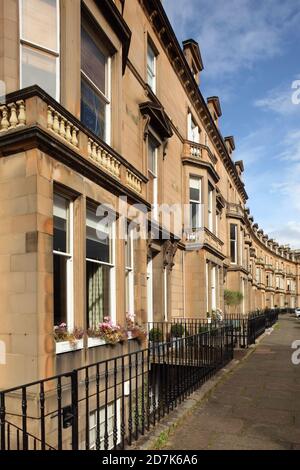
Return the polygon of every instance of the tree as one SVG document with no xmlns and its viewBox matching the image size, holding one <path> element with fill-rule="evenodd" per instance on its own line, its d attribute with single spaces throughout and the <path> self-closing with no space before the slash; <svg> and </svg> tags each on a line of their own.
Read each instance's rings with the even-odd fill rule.
<svg viewBox="0 0 300 470">
<path fill-rule="evenodd" d="M 238 305 L 240 305 L 244 297 L 242 293 L 239 291 L 233 291 L 226 289 L 225 289 L 224 293 L 224 297 L 225 305 L 229 307 L 233 306 L 237 308 Z"/>
</svg>

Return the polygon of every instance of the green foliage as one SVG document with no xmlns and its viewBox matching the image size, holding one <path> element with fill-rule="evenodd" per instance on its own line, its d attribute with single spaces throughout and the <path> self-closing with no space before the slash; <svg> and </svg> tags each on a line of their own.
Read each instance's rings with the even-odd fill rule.
<svg viewBox="0 0 300 470">
<path fill-rule="evenodd" d="M 171 333 L 172 337 L 179 338 L 183 337 L 185 330 L 184 326 L 180 323 L 176 323 L 171 326 Z"/>
<path fill-rule="evenodd" d="M 199 328 L 199 333 L 204 333 L 209 331 L 209 327 L 204 325 L 201 325 Z"/>
<path fill-rule="evenodd" d="M 156 328 L 152 328 L 149 332 L 149 340 L 153 342 L 160 342 L 162 340 L 163 336 L 162 331 L 160 329 Z"/>
<path fill-rule="evenodd" d="M 227 288 L 224 292 L 224 296 L 225 304 L 228 306 L 236 306 L 240 305 L 243 299 L 243 294 L 239 291 L 235 291 L 227 290 Z"/>
</svg>

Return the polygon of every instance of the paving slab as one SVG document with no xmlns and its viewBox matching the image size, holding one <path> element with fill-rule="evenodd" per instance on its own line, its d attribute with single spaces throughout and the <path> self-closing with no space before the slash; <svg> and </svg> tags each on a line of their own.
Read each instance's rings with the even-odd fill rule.
<svg viewBox="0 0 300 470">
<path fill-rule="evenodd" d="M 266 335 L 253 352 L 216 387 L 205 402 L 197 405 L 192 414 L 188 416 L 170 434 L 164 449 L 177 450 L 185 449 L 194 450 L 291 450 L 300 448 L 300 365 L 293 365 L 291 358 L 293 351 L 290 346 L 294 340 L 300 340 L 300 332 L 299 321 L 290 315 L 280 316 L 279 322 L 270 335 Z"/>
</svg>

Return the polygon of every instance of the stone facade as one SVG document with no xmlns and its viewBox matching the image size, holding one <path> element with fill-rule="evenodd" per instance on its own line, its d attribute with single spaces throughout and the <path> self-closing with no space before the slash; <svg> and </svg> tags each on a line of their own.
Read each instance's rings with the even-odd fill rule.
<svg viewBox="0 0 300 470">
<path fill-rule="evenodd" d="M 109 346 L 89 348 L 86 336 L 80 350 L 57 355 L 53 336 L 54 314 L 53 289 L 53 194 L 58 191 L 69 196 L 74 204 L 73 219 L 74 240 L 72 289 L 74 325 L 87 329 L 85 223 L 87 207 L 91 202 L 111 206 L 116 213 L 120 213 L 119 196 L 127 196 L 125 206 L 134 220 L 140 209 L 132 209 L 134 204 L 143 204 L 150 216 L 155 193 L 157 204 L 179 205 L 181 209 L 190 204 L 191 177 L 200 182 L 199 228 L 184 223 L 175 215 L 170 236 L 166 240 L 162 235 L 166 224 L 160 212 L 156 220 L 161 235 L 157 238 L 150 235 L 134 242 L 134 312 L 139 323 L 169 320 L 174 317 L 206 318 L 207 313 L 218 308 L 224 310 L 224 289 L 243 292 L 243 301 L 237 310 L 244 313 L 267 307 L 296 307 L 299 303 L 300 253 L 279 245 L 258 228 L 246 207 L 248 197 L 242 179 L 243 163 L 235 160 L 234 137 L 223 138 L 217 126 L 222 114 L 219 99 L 213 96 L 205 102 L 198 85 L 203 67 L 199 46 L 193 41 L 186 41 L 181 49 L 159 0 L 82 0 L 60 0 L 60 98 L 59 103 L 42 90 L 42 83 L 23 89 L 20 72 L 19 0 L 0 0 L 1 41 L 0 60 L 0 78 L 6 84 L 7 100 L 0 108 L 0 270 L 0 339 L 6 346 L 6 364 L 0 364 L 0 387 L 5 388 L 48 376 L 108 357 L 112 354 Z M 87 128 L 81 117 L 80 25 L 83 15 L 109 43 L 111 66 L 110 138 L 106 142 Z M 114 291 L 115 319 L 122 325 L 125 321 L 125 272 L 124 239 L 115 239 Z M 151 87 L 147 78 L 147 51 L 149 44 L 155 56 L 155 87 Z M 157 178 L 149 171 L 149 141 L 152 137 L 156 140 Z M 139 346 L 133 341 L 124 346 L 117 346 L 118 352 L 132 350 Z M 199 134 L 190 135 L 195 126 Z"/>
</svg>

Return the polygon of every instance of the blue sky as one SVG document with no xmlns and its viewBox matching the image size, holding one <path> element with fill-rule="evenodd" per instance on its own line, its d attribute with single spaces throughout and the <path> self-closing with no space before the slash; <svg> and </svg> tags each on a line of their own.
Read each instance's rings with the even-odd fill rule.
<svg viewBox="0 0 300 470">
<path fill-rule="evenodd" d="M 249 197 L 248 205 L 257 223 L 272 237 L 276 238 L 279 243 L 289 244 L 294 248 L 300 248 L 300 104 L 293 103 L 292 96 L 300 97 L 300 93 L 291 88 L 294 81 L 300 80 L 300 0 L 215 0 L 211 2 L 204 0 L 162 0 L 179 41 L 190 38 L 195 39 L 199 43 L 205 68 L 200 77 L 200 88 L 204 97 L 215 95 L 220 97 L 223 114 L 220 124 L 222 135 L 235 135 L 236 148 L 234 158 L 238 160 L 243 159 L 245 166 L 244 180 Z"/>
</svg>

